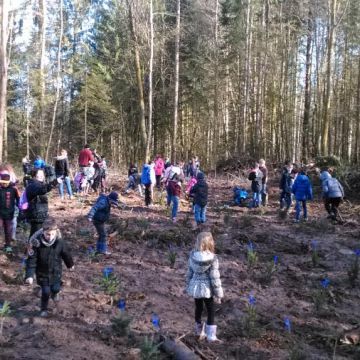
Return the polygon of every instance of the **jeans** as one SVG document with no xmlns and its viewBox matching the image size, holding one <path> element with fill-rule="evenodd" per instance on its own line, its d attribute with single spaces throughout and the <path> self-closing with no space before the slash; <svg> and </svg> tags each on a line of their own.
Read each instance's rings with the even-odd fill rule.
<svg viewBox="0 0 360 360">
<path fill-rule="evenodd" d="M 300 219 L 301 209 L 301 204 L 303 208 L 303 213 L 304 219 L 307 219 L 307 211 L 306 200 L 296 200 L 296 204 L 295 208 L 296 212 L 296 220 L 298 220 Z"/>
<path fill-rule="evenodd" d="M 13 221 L 13 219 L 8 220 L 0 219 L 0 225 L 4 228 L 5 242 L 5 246 L 10 246 L 11 241 L 12 237 Z"/>
<path fill-rule="evenodd" d="M 172 212 L 172 219 L 176 218 L 178 210 L 179 204 L 179 197 L 177 196 L 172 195 L 171 198 L 171 202 L 173 203 Z"/>
<path fill-rule="evenodd" d="M 206 221 L 206 206 L 202 207 L 200 205 L 196 204 L 194 206 L 194 210 L 195 220 L 197 224 L 205 223 Z"/>
<path fill-rule="evenodd" d="M 106 238 L 105 223 L 103 222 L 93 221 L 95 227 L 99 237 L 97 242 L 96 247 L 97 252 L 101 253 L 105 253 L 107 250 Z"/>
<path fill-rule="evenodd" d="M 214 302 L 212 297 L 210 298 L 203 298 L 195 299 L 195 322 L 201 324 L 201 317 L 203 310 L 203 305 L 205 302 L 205 304 L 207 311 L 207 325 L 214 325 L 214 317 L 215 313 L 214 308 Z"/>
<path fill-rule="evenodd" d="M 288 211 L 291 206 L 292 201 L 292 197 L 291 193 L 283 191 L 282 190 L 280 197 L 280 209 L 283 209 L 284 207 L 285 204 L 286 206 L 286 208 Z"/>
<path fill-rule="evenodd" d="M 70 198 L 72 195 L 72 191 L 71 186 L 70 179 L 67 175 L 66 177 L 63 177 L 63 179 L 62 183 L 59 184 L 59 192 L 62 199 L 64 196 L 64 181 L 65 183 L 68 195 Z"/>
<path fill-rule="evenodd" d="M 167 198 L 166 196 L 167 200 L 167 206 L 170 206 L 171 202 L 171 195 L 172 197 L 170 190 L 169 191 L 168 187 L 166 188 Z"/>
<path fill-rule="evenodd" d="M 53 297 L 60 291 L 61 287 L 61 286 L 60 282 L 57 282 L 51 285 L 49 285 L 48 281 L 41 284 L 41 288 L 42 292 L 41 297 L 41 311 L 46 311 L 48 307 L 48 303 L 50 295 Z"/>
<path fill-rule="evenodd" d="M 261 192 L 254 192 L 253 195 L 252 207 L 259 207 L 261 204 L 262 197 Z"/>
<path fill-rule="evenodd" d="M 262 204 L 265 206 L 267 205 L 267 184 L 262 184 L 261 195 Z"/>
</svg>

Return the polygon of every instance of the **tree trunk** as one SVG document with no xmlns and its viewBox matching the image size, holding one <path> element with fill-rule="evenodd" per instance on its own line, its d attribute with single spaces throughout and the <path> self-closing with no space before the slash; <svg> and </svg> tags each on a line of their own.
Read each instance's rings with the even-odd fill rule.
<svg viewBox="0 0 360 360">
<path fill-rule="evenodd" d="M 3 160 L 3 152 L 4 130 L 4 125 L 6 120 L 7 92 L 8 63 L 7 58 L 7 38 L 8 16 L 8 8 L 9 2 L 6 0 L 0 0 L 1 22 L 1 28 L 0 51 L 0 164 Z"/>
<path fill-rule="evenodd" d="M 47 146 L 46 151 L 45 161 L 48 162 L 48 158 L 50 150 L 53 134 L 55 125 L 57 110 L 60 92 L 61 82 L 60 75 L 61 77 L 61 50 L 62 46 L 63 28 L 63 0 L 59 0 L 60 2 L 60 30 L 58 47 L 57 62 L 57 67 L 56 80 L 55 78 L 56 84 L 56 94 L 54 107 L 50 132 Z"/>
<path fill-rule="evenodd" d="M 180 10 L 181 0 L 177 0 L 176 24 L 175 47 L 175 73 L 174 82 L 175 80 L 174 89 L 174 111 L 173 120 L 172 143 L 172 161 L 176 162 L 177 147 L 176 149 L 177 135 L 178 118 L 179 86 L 179 56 L 180 34 L 180 14 L 181 16 Z"/>
</svg>

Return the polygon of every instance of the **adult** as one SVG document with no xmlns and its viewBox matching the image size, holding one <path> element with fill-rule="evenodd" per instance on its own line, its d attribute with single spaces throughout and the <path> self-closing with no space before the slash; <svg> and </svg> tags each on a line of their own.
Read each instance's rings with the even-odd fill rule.
<svg viewBox="0 0 360 360">
<path fill-rule="evenodd" d="M 268 175 L 268 171 L 266 165 L 266 163 L 264 159 L 260 159 L 259 162 L 259 168 L 260 170 L 263 174 L 262 182 L 261 195 L 262 205 L 265 206 L 267 205 L 267 187 Z"/>
<path fill-rule="evenodd" d="M 155 160 L 155 167 L 156 185 L 159 191 L 160 190 L 161 184 L 161 179 L 165 168 L 165 164 L 160 154 L 157 154 Z"/>
<path fill-rule="evenodd" d="M 68 197 L 71 201 L 72 197 L 72 192 L 70 180 L 70 171 L 68 158 L 66 149 L 62 149 L 60 155 L 56 157 L 55 166 L 55 173 L 57 180 L 59 184 L 59 191 L 61 199 L 62 200 L 64 200 L 64 183 L 65 183 L 67 191 Z"/>
<path fill-rule="evenodd" d="M 78 159 L 79 167 L 83 169 L 89 166 L 89 162 L 92 161 L 93 163 L 94 159 L 94 156 L 92 151 L 91 150 L 89 145 L 87 144 L 85 144 L 83 149 L 80 151 Z"/>
<path fill-rule="evenodd" d="M 27 198 L 29 205 L 26 215 L 27 220 L 30 222 L 31 227 L 30 232 L 30 237 L 37 231 L 41 228 L 43 223 L 48 216 L 48 199 L 46 194 L 52 190 L 57 184 L 57 180 L 50 183 L 45 183 L 45 174 L 43 169 L 34 169 L 32 174 L 32 178 L 29 182 L 29 185 L 25 188 Z"/>
</svg>

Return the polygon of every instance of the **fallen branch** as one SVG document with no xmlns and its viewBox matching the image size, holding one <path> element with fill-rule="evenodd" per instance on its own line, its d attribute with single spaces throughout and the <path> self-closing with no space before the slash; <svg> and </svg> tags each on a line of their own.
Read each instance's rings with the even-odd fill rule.
<svg viewBox="0 0 360 360">
<path fill-rule="evenodd" d="M 164 338 L 164 339 L 161 345 L 161 349 L 169 355 L 176 360 L 199 360 L 200 358 L 188 347 L 182 342 L 177 340 L 173 340 Z M 201 359 L 205 359 L 202 356 Z"/>
</svg>

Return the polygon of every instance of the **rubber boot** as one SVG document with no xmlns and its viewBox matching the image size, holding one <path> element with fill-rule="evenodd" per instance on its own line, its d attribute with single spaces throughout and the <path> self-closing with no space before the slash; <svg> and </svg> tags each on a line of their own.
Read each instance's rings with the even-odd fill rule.
<svg viewBox="0 0 360 360">
<path fill-rule="evenodd" d="M 206 338 L 205 327 L 205 322 L 201 324 L 196 322 L 195 325 L 195 333 L 199 338 L 199 340 L 204 340 Z"/>
<path fill-rule="evenodd" d="M 215 325 L 206 325 L 206 333 L 207 341 L 210 342 L 217 342 L 221 341 L 216 337 L 217 326 Z"/>
</svg>

